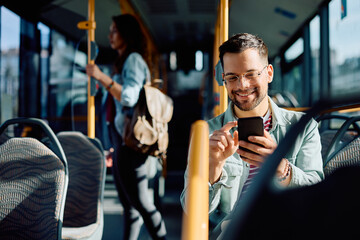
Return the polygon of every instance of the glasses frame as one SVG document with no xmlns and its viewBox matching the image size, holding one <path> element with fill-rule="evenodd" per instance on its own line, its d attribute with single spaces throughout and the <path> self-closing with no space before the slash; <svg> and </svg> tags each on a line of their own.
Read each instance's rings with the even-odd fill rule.
<svg viewBox="0 0 360 240">
<path fill-rule="evenodd" d="M 225 79 L 225 75 L 226 77 L 225 73 L 222 74 L 223 80 L 226 84 L 231 84 L 237 82 L 241 79 L 243 78 L 249 81 L 251 81 L 250 79 L 246 78 L 246 75 L 250 73 L 257 72 L 255 71 L 250 71 L 252 72 L 247 72 L 243 74 L 237 75 L 239 74 L 231 74 L 231 76 L 235 76 L 237 79 L 233 81 L 229 82 L 228 83 Z M 265 66 L 264 67 L 261 71 L 259 71 L 256 73 L 257 74 L 256 78 L 258 78 L 262 73 L 269 65 L 269 64 Z M 227 76 L 229 76 L 228 74 Z"/>
</svg>

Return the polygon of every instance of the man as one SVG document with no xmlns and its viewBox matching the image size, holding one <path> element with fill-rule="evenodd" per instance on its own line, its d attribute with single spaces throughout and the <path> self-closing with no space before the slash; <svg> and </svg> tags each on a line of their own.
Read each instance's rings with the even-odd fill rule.
<svg viewBox="0 0 360 240">
<path fill-rule="evenodd" d="M 262 39 L 250 34 L 244 33 L 235 35 L 221 45 L 219 49 L 220 53 L 220 59 L 223 69 L 223 78 L 230 100 L 228 108 L 224 113 L 208 121 L 210 133 L 209 160 L 209 211 L 210 223 L 217 224 L 232 210 L 236 201 L 246 193 L 246 188 L 251 184 L 251 180 L 258 171 L 265 159 L 276 149 L 277 145 L 289 130 L 301 117 L 303 113 L 284 110 L 279 108 L 268 96 L 268 84 L 273 80 L 273 66 L 268 63 L 268 50 Z M 320 138 L 316 121 L 312 120 L 298 137 L 295 144 L 281 161 L 274 177 L 281 185 L 292 187 L 308 185 L 321 181 L 324 177 L 322 165 Z M 265 128 L 263 136 L 249 136 L 249 142 L 238 141 L 237 118 L 254 117 L 259 116 L 263 118 Z M 181 203 L 186 212 L 186 201 L 185 197 L 188 184 L 186 170 L 185 177 L 185 186 L 181 196 Z M 240 146 L 252 152 L 239 149 Z"/>
</svg>

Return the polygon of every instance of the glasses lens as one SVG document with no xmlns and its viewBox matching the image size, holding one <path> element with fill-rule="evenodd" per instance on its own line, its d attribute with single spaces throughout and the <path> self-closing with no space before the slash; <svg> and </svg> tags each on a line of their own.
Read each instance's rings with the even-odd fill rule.
<svg viewBox="0 0 360 240">
<path fill-rule="evenodd" d="M 227 75 L 224 77 L 225 81 L 226 81 L 231 83 L 237 81 L 238 77 L 239 76 L 233 75 Z"/>
<path fill-rule="evenodd" d="M 247 80 L 252 81 L 256 81 L 262 73 L 267 66 L 266 66 L 260 71 L 254 71 L 248 72 L 243 75 L 241 75 Z M 233 83 L 237 81 L 242 76 L 232 74 L 233 75 L 226 75 L 224 76 L 224 80 L 229 83 Z"/>
<path fill-rule="evenodd" d="M 245 74 L 244 77 L 249 80 L 256 80 L 259 75 L 257 72 L 249 72 Z"/>
</svg>

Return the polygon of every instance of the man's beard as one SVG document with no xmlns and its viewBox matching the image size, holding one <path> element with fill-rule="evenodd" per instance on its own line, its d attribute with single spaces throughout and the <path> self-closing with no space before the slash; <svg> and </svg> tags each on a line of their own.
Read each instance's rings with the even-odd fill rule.
<svg viewBox="0 0 360 240">
<path fill-rule="evenodd" d="M 263 100 L 266 96 L 266 94 L 263 94 L 258 91 L 258 87 L 254 89 L 256 95 L 257 95 L 255 99 L 251 102 L 247 101 L 242 102 L 242 103 L 236 100 L 236 93 L 240 92 L 238 91 L 232 91 L 232 95 L 233 97 L 229 99 L 235 104 L 233 105 L 237 106 L 240 110 L 245 111 L 250 111 L 257 107 Z"/>
</svg>

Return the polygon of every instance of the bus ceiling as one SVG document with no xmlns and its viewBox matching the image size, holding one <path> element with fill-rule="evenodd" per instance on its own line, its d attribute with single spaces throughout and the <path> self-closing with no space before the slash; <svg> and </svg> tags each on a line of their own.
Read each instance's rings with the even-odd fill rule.
<svg viewBox="0 0 360 240">
<path fill-rule="evenodd" d="M 95 14 L 96 28 L 95 39 L 100 47 L 108 48 L 108 34 L 111 16 L 121 14 L 121 5 L 125 2 L 132 6 L 134 10 L 140 17 L 152 36 L 159 52 L 167 52 L 187 49 L 191 52 L 198 50 L 211 53 L 213 46 L 217 9 L 220 1 L 214 0 L 196 0 L 192 1 L 174 0 L 163 1 L 157 0 L 148 1 L 142 0 L 95 0 Z M 319 6 L 330 1 L 328 0 L 296 0 L 288 1 L 272 0 L 230 0 L 229 19 L 229 36 L 241 32 L 247 32 L 261 36 L 268 45 L 270 58 L 274 57 L 297 33 L 302 26 L 317 13 Z M 35 1 L 21 0 L 3 0 L 2 5 L 31 21 L 40 21 L 72 38 L 79 40 L 87 34 L 77 28 L 77 23 L 87 19 L 87 0 L 39 0 Z"/>
</svg>

